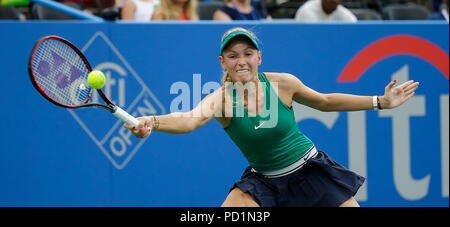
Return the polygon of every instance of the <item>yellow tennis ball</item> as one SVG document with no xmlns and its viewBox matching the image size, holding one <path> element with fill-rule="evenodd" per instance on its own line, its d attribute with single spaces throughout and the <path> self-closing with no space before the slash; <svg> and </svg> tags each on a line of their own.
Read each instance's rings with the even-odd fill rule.
<svg viewBox="0 0 450 227">
<path fill-rule="evenodd" d="M 88 75 L 88 83 L 90 86 L 91 87 L 95 89 L 101 89 L 104 85 L 105 81 L 105 77 L 103 73 L 101 71 L 97 70 L 92 70 Z"/>
</svg>

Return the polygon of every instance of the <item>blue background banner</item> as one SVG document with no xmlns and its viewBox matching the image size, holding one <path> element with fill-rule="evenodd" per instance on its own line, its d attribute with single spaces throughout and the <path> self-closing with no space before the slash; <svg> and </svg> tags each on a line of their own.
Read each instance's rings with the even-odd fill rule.
<svg viewBox="0 0 450 227">
<path fill-rule="evenodd" d="M 227 29 L 238 26 L 251 29 L 261 41 L 262 59 L 261 72 L 288 72 L 301 79 L 304 84 L 322 93 L 347 93 L 363 95 L 383 95 L 385 86 L 394 78 L 401 82 L 411 79 L 421 82 L 416 94 L 407 104 L 393 110 L 365 111 L 346 113 L 323 113 L 298 105 L 294 105 L 299 128 L 321 149 L 343 165 L 366 177 L 367 181 L 356 196 L 361 206 L 449 206 L 449 132 L 448 97 L 449 89 L 448 72 L 449 28 L 447 23 L 423 22 L 403 23 L 313 24 L 289 23 L 164 23 L 0 22 L 0 74 L 5 82 L 0 83 L 2 109 L 0 116 L 3 120 L 0 138 L 0 206 L 220 206 L 234 182 L 238 180 L 248 163 L 217 122 L 213 121 L 192 133 L 181 135 L 172 135 L 156 132 L 146 139 L 137 139 L 122 127 L 122 123 L 106 111 L 99 109 L 66 110 L 49 103 L 33 88 L 28 76 L 27 67 L 29 55 L 35 42 L 43 36 L 56 35 L 64 37 L 80 48 L 94 68 L 104 71 L 108 81 L 104 88 L 105 93 L 117 104 L 136 116 L 191 110 L 204 97 L 219 86 L 222 73 L 218 58 L 221 37 Z M 351 67 L 353 61 L 362 67 L 362 71 Z M 353 80 L 345 79 L 344 68 L 348 74 Z M 410 51 L 401 51 L 401 45 L 406 47 Z"/>
</svg>

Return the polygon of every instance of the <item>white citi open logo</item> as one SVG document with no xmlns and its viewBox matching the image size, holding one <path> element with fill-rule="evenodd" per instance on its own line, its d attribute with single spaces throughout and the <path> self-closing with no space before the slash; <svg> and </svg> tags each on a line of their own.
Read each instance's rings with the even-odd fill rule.
<svg viewBox="0 0 450 227">
<path fill-rule="evenodd" d="M 99 70 L 103 71 L 106 77 L 106 82 L 102 89 L 109 98 L 116 104 L 134 116 L 141 116 L 158 114 L 165 114 L 166 110 L 134 70 L 106 36 L 101 32 L 96 32 L 81 50 L 87 58 L 93 69 Z M 130 131 L 122 127 L 123 123 L 107 111 L 88 109 L 68 110 L 89 136 L 117 169 L 123 169 L 142 145 L 146 139 L 138 139 L 133 136 Z M 92 99 L 93 102 L 103 102 L 94 91 Z"/>
</svg>

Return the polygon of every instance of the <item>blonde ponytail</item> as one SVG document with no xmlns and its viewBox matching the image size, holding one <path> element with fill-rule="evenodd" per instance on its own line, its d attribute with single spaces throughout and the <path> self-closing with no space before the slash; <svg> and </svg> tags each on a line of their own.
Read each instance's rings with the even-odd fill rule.
<svg viewBox="0 0 450 227">
<path fill-rule="evenodd" d="M 224 86 L 225 84 L 225 83 L 229 82 L 231 83 L 232 81 L 230 76 L 229 76 L 227 71 L 226 70 L 223 74 L 221 81 Z"/>
</svg>

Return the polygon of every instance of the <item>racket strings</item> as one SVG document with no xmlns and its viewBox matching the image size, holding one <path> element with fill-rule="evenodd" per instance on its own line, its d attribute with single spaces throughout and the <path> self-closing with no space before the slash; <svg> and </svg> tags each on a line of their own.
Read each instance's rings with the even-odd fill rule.
<svg viewBox="0 0 450 227">
<path fill-rule="evenodd" d="M 77 106 L 82 104 L 87 99 L 90 90 L 87 82 L 87 78 L 89 71 L 81 57 L 69 46 L 63 42 L 55 39 L 47 39 L 40 44 L 37 48 L 32 62 L 33 73 L 36 82 L 42 90 L 46 94 L 55 101 L 68 106 Z"/>
</svg>

